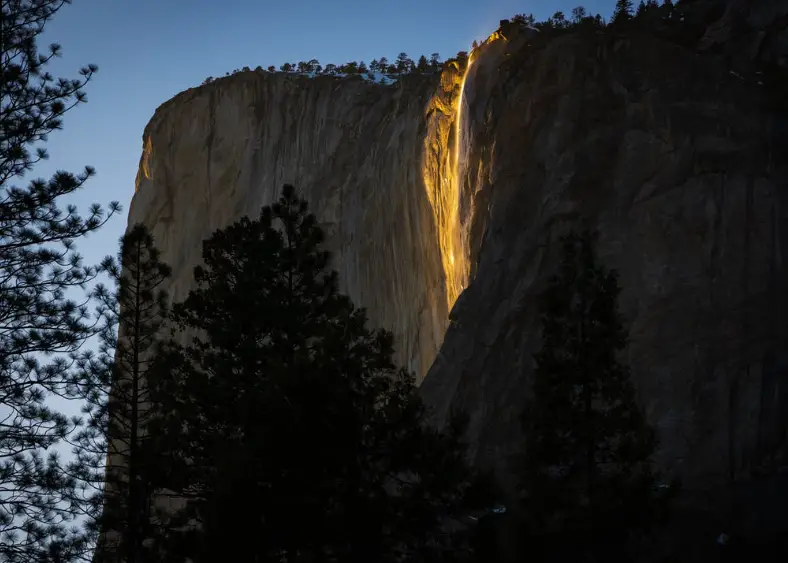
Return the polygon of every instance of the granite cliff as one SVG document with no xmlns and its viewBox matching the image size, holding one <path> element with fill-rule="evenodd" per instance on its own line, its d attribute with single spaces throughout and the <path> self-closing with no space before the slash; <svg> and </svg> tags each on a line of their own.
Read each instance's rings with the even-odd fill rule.
<svg viewBox="0 0 788 563">
<path fill-rule="evenodd" d="M 147 223 L 174 272 L 170 298 L 180 300 L 188 291 L 204 237 L 275 199 L 283 183 L 293 183 L 305 195 L 326 230 L 343 290 L 367 310 L 372 323 L 395 332 L 399 360 L 423 379 L 422 391 L 439 425 L 454 408 L 470 414 L 470 455 L 481 465 L 496 468 L 505 480 L 519 437 L 517 417 L 540 340 L 536 297 L 556 262 L 558 237 L 572 226 L 587 225 L 600 231 L 600 254 L 607 265 L 619 270 L 624 291 L 621 305 L 632 339 L 627 354 L 642 402 L 661 439 L 659 461 L 669 474 L 679 474 L 689 487 L 734 480 L 786 461 L 788 414 L 788 199 L 788 122 L 770 77 L 788 64 L 787 2 L 696 2 L 714 6 L 700 40 L 688 46 L 649 33 L 575 33 L 544 41 L 531 31 L 494 35 L 463 64 L 449 64 L 441 74 L 404 77 L 391 87 L 358 80 L 247 71 L 180 94 L 160 107 L 144 131 L 142 157 L 128 223 Z"/>
<path fill-rule="evenodd" d="M 619 271 L 624 289 L 621 305 L 632 338 L 627 355 L 642 402 L 661 439 L 661 466 L 681 476 L 687 487 L 704 486 L 751 473 L 785 456 L 788 403 L 788 345 L 786 265 L 786 127 L 785 114 L 769 106 L 767 86 L 730 68 L 724 55 L 700 54 L 653 36 L 633 34 L 619 37 L 562 37 L 540 48 L 508 44 L 501 63 L 468 76 L 469 160 L 475 191 L 485 203 L 472 221 L 485 223 L 473 245 L 474 279 L 455 305 L 444 344 L 421 389 L 442 421 L 453 408 L 469 412 L 472 454 L 480 464 L 504 468 L 518 443 L 519 398 L 525 394 L 539 339 L 537 296 L 556 265 L 558 237 L 568 229 L 584 224 L 599 230 L 603 262 Z"/>
<path fill-rule="evenodd" d="M 368 309 L 373 324 L 387 327 L 397 335 L 399 360 L 416 373 L 424 374 L 432 363 L 448 323 L 448 301 L 439 237 L 452 237 L 447 229 L 439 236 L 440 223 L 452 221 L 455 207 L 438 188 L 451 158 L 449 137 L 454 117 L 451 96 L 460 72 L 449 70 L 439 84 L 427 77 L 410 76 L 389 87 L 358 80 L 247 71 L 182 93 L 159 108 L 144 132 L 144 149 L 128 224 L 141 221 L 149 225 L 174 273 L 170 296 L 177 301 L 185 297 L 192 280 L 192 268 L 201 257 L 201 242 L 215 230 L 277 199 L 283 182 L 296 185 L 320 217 L 339 272 L 343 290 Z M 435 197 L 424 190 L 427 182 L 435 186 Z"/>
</svg>

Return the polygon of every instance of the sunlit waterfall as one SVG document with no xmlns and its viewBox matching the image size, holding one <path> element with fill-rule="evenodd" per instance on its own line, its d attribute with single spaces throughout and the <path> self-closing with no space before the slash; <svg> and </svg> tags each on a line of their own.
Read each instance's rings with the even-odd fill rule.
<svg viewBox="0 0 788 563">
<path fill-rule="evenodd" d="M 460 215 L 463 179 L 468 157 L 469 139 L 466 133 L 467 125 L 463 117 L 467 113 L 464 106 L 466 81 L 472 64 L 472 51 L 468 58 L 468 62 L 460 83 L 460 89 L 457 100 L 454 124 L 454 141 L 452 171 L 450 178 L 451 186 L 450 191 L 452 204 L 451 211 L 452 238 L 449 257 L 449 264 L 451 272 L 447 277 L 447 298 L 450 310 L 459 295 L 466 287 L 470 270 L 469 255 L 462 227 L 463 221 Z"/>
<path fill-rule="evenodd" d="M 445 279 L 446 306 L 449 311 L 467 283 L 469 272 L 468 252 L 463 243 L 462 228 L 463 219 L 460 215 L 460 206 L 462 174 L 465 164 L 467 142 L 466 125 L 463 120 L 464 90 L 470 62 L 470 57 L 464 70 L 457 61 L 441 76 L 441 90 L 433 97 L 428 113 L 428 130 L 424 146 L 423 179 L 433 213 Z"/>
</svg>

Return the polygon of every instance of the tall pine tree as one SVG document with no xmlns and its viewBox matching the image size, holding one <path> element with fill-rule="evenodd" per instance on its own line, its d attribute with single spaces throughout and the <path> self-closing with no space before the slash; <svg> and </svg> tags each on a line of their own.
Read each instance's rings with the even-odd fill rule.
<svg viewBox="0 0 788 563">
<path fill-rule="evenodd" d="M 170 268 L 160 261 L 152 236 L 143 225 L 137 224 L 122 237 L 117 261 L 108 257 L 103 264 L 115 284 L 115 291 L 110 291 L 100 284 L 95 290 L 104 322 L 100 335 L 100 349 L 97 357 L 87 351 L 80 359 L 81 381 L 85 394 L 88 425 L 78 435 L 78 445 L 75 451 L 80 467 L 90 471 L 83 480 L 99 485 L 91 523 L 100 536 L 94 563 L 116 562 L 135 563 L 146 560 L 142 542 L 152 535 L 151 516 L 148 504 L 151 494 L 146 476 L 152 463 L 147 446 L 150 404 L 147 381 L 150 362 L 167 309 L 167 296 L 162 287 L 170 275 Z"/>
<path fill-rule="evenodd" d="M 51 450 L 71 433 L 76 422 L 49 407 L 47 400 L 55 396 L 68 399 L 74 396 L 67 355 L 75 352 L 94 332 L 85 304 L 66 297 L 67 293 L 75 294 L 96 276 L 96 268 L 85 266 L 75 250 L 74 241 L 99 229 L 108 218 L 99 205 L 92 206 L 87 217 L 80 216 L 72 204 L 62 209 L 58 203 L 81 188 L 94 171 L 88 167 L 79 176 L 59 170 L 50 180 L 35 179 L 21 187 L 15 184 L 49 155 L 43 147 L 32 148 L 62 126 L 62 116 L 72 107 L 87 100 L 82 89 L 98 69 L 93 64 L 81 69 L 79 79 L 56 79 L 44 69 L 51 59 L 60 55 L 60 46 L 53 43 L 45 53 L 38 52 L 37 38 L 67 0 L 7 0 L 0 5 L 0 413 L 0 561 L 38 561 L 47 557 L 63 561 L 78 557 L 86 545 L 81 536 L 70 531 L 74 518 L 85 510 L 71 469 Z M 110 206 L 109 216 L 120 210 L 114 201 Z"/>
<path fill-rule="evenodd" d="M 632 0 L 616 0 L 616 2 L 613 15 L 611 20 L 613 24 L 619 24 L 624 23 L 632 19 L 634 12 L 634 5 Z"/>
<path fill-rule="evenodd" d="M 337 273 L 328 270 L 329 254 L 321 248 L 324 234 L 292 187 L 286 185 L 279 203 L 263 209 L 258 219 L 245 218 L 213 235 L 203 246 L 204 266 L 195 269 L 196 288 L 172 312 L 178 330 L 187 330 L 194 336 L 185 347 L 172 340 L 157 358 L 152 397 L 159 413 L 150 434 L 161 438 L 156 447 L 172 456 L 161 468 L 159 487 L 185 499 L 186 507 L 167 522 L 170 529 L 190 528 L 187 532 L 173 534 L 163 546 L 168 561 L 314 561 L 332 560 L 363 563 L 371 561 L 444 561 L 447 553 L 467 551 L 468 512 L 487 501 L 463 458 L 458 426 L 447 436 L 427 428 L 412 377 L 392 363 L 392 335 L 367 329 L 365 313 L 337 290 Z"/>
<path fill-rule="evenodd" d="M 656 446 L 654 434 L 639 410 L 627 367 L 618 360 L 626 345 L 627 337 L 617 310 L 617 300 L 620 290 L 616 273 L 599 265 L 595 256 L 593 235 L 586 232 L 580 235 L 572 234 L 563 239 L 563 262 L 541 298 L 542 328 L 542 349 L 537 353 L 532 395 L 524 411 L 523 505 L 527 518 L 525 537 L 530 544 L 529 551 L 537 561 L 577 560 L 606 562 L 625 561 L 632 533 L 647 528 L 661 509 L 661 495 L 649 462 Z"/>
</svg>

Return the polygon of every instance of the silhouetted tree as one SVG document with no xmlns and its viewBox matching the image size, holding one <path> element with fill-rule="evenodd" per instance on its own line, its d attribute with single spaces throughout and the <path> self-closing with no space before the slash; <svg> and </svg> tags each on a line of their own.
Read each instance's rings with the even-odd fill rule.
<svg viewBox="0 0 788 563">
<path fill-rule="evenodd" d="M 397 72 L 402 73 L 406 73 L 410 72 L 413 62 L 406 53 L 403 52 L 398 55 L 396 63 L 396 68 Z"/>
<path fill-rule="evenodd" d="M 535 561 L 561 561 L 578 560 L 598 562 L 625 561 L 631 534 L 647 528 L 660 513 L 663 499 L 650 466 L 650 460 L 655 448 L 655 439 L 637 404 L 628 369 L 617 358 L 625 347 L 627 338 L 617 310 L 617 300 L 620 290 L 616 274 L 598 265 L 593 246 L 594 237 L 587 232 L 580 235 L 572 234 L 562 239 L 563 257 L 558 274 L 552 278 L 541 299 L 542 329 L 542 347 L 537 355 L 532 397 L 527 403 L 523 416 L 525 442 L 523 472 L 523 505 L 528 517 L 523 536 Z"/>
<path fill-rule="evenodd" d="M 534 25 L 535 28 L 542 32 L 548 32 L 548 33 L 556 28 L 554 19 L 551 17 L 544 21 L 540 22 L 536 22 Z"/>
<path fill-rule="evenodd" d="M 655 0 L 641 0 L 637 8 L 635 15 L 636 19 L 647 21 L 651 20 L 655 20 L 662 16 L 659 3 Z"/>
<path fill-rule="evenodd" d="M 511 21 L 516 24 L 520 25 L 524 25 L 533 26 L 535 23 L 535 17 L 531 14 L 516 14 Z"/>
<path fill-rule="evenodd" d="M 659 1 L 655 0 L 646 0 L 646 11 L 648 16 L 652 18 L 660 17 L 659 16 L 661 12 Z"/>
<path fill-rule="evenodd" d="M 432 53 L 430 59 L 430 66 L 434 69 L 439 69 L 441 65 L 440 57 L 439 53 Z"/>
<path fill-rule="evenodd" d="M 48 156 L 46 149 L 36 144 L 46 142 L 49 134 L 62 128 L 62 116 L 74 106 L 87 101 L 83 88 L 97 70 L 94 64 L 80 69 L 78 79 L 56 79 L 44 69 L 62 50 L 56 43 L 40 54 L 37 41 L 47 24 L 67 2 L 47 0 L 6 0 L 0 12 L 0 229 L 0 435 L 0 558 L 4 562 L 70 561 L 87 551 L 91 538 L 71 530 L 72 519 L 86 510 L 85 500 L 70 468 L 50 449 L 67 438 L 78 423 L 46 405 L 53 396 L 69 399 L 76 393 L 66 356 L 76 352 L 94 332 L 86 302 L 80 303 L 66 297 L 67 292 L 77 292 L 97 276 L 97 268 L 84 266 L 81 256 L 75 251 L 74 241 L 99 229 L 121 206 L 111 202 L 108 215 L 98 204 L 91 205 L 89 215 L 83 219 L 72 204 L 63 209 L 58 205 L 78 191 L 95 171 L 87 166 L 79 176 L 60 170 L 49 180 L 35 179 L 23 187 L 13 184 Z"/>
<path fill-rule="evenodd" d="M 566 19 L 565 14 L 561 11 L 556 11 L 551 18 L 553 25 L 557 28 L 566 28 L 569 22 Z"/>
<path fill-rule="evenodd" d="M 78 436 L 75 452 L 81 466 L 91 470 L 85 481 L 103 482 L 104 498 L 94 509 L 94 524 L 102 533 L 94 563 L 113 562 L 137 563 L 146 560 L 142 542 L 153 533 L 148 505 L 151 494 L 146 475 L 152 462 L 151 453 L 146 446 L 149 405 L 147 381 L 149 364 L 167 308 L 167 297 L 161 287 L 169 277 L 170 268 L 160 260 L 151 235 L 143 225 L 137 224 L 121 238 L 118 259 L 106 258 L 103 266 L 115 284 L 114 292 L 99 284 L 94 290 L 104 322 L 100 334 L 100 347 L 98 355 L 86 351 L 79 360 L 79 368 L 89 424 Z"/>
<path fill-rule="evenodd" d="M 632 0 L 617 0 L 612 18 L 612 24 L 619 24 L 630 20 L 633 15 L 633 4 Z"/>
<path fill-rule="evenodd" d="M 268 72 L 272 72 L 270 73 L 276 72 L 276 67 L 273 65 L 271 65 L 267 67 Z"/>
<path fill-rule="evenodd" d="M 425 55 L 421 55 L 416 66 L 418 72 L 423 73 L 427 72 L 429 69 L 429 64 Z"/>
<path fill-rule="evenodd" d="M 572 22 L 576 24 L 580 24 L 587 16 L 587 10 L 582 6 L 577 6 L 572 11 Z"/>
<path fill-rule="evenodd" d="M 365 314 L 337 291 L 337 273 L 328 271 L 329 254 L 321 249 L 324 235 L 291 186 L 286 186 L 278 203 L 262 209 L 258 220 L 245 218 L 214 234 L 203 246 L 204 266 L 195 269 L 196 286 L 183 303 L 173 306 L 173 321 L 194 336 L 185 347 L 170 340 L 157 360 L 151 394 L 159 417 L 150 434 L 161 438 L 156 447 L 173 454 L 162 467 L 160 486 L 186 498 L 186 509 L 172 520 L 170 528 L 192 521 L 200 527 L 172 536 L 166 561 L 240 561 L 253 552 L 259 561 L 342 561 L 353 563 L 400 560 L 443 561 L 446 552 L 458 553 L 467 548 L 470 509 L 488 502 L 465 463 L 458 438 L 463 425 L 454 423 L 446 436 L 424 426 L 424 411 L 411 376 L 392 365 L 392 334 L 367 329 Z"/>
</svg>

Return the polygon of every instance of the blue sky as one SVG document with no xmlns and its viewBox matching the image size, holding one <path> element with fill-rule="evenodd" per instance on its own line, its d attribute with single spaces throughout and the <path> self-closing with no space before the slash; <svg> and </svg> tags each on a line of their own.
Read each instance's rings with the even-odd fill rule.
<svg viewBox="0 0 788 563">
<path fill-rule="evenodd" d="M 179 92 L 198 84 L 208 76 L 218 76 L 245 65 L 252 67 L 316 58 L 323 63 L 393 57 L 403 50 L 413 57 L 438 51 L 444 60 L 495 30 L 499 20 L 521 12 L 534 13 L 541 20 L 559 9 L 569 13 L 581 0 L 399 0 L 395 1 L 255 0 L 74 0 L 72 5 L 64 7 L 49 24 L 40 43 L 60 42 L 64 55 L 50 67 L 53 75 L 74 78 L 79 67 L 94 62 L 100 69 L 86 89 L 89 102 L 66 114 L 63 131 L 53 133 L 47 146 L 51 160 L 36 167 L 29 177 L 49 177 L 57 168 L 77 172 L 88 163 L 98 172 L 72 200 L 83 212 L 91 202 L 120 201 L 125 210 L 97 234 L 78 242 L 78 249 L 90 263 L 116 252 L 116 243 L 126 226 L 126 217 L 141 149 L 141 133 L 156 107 Z M 609 17 L 615 0 L 590 0 L 583 3 L 589 11 Z"/>
</svg>

